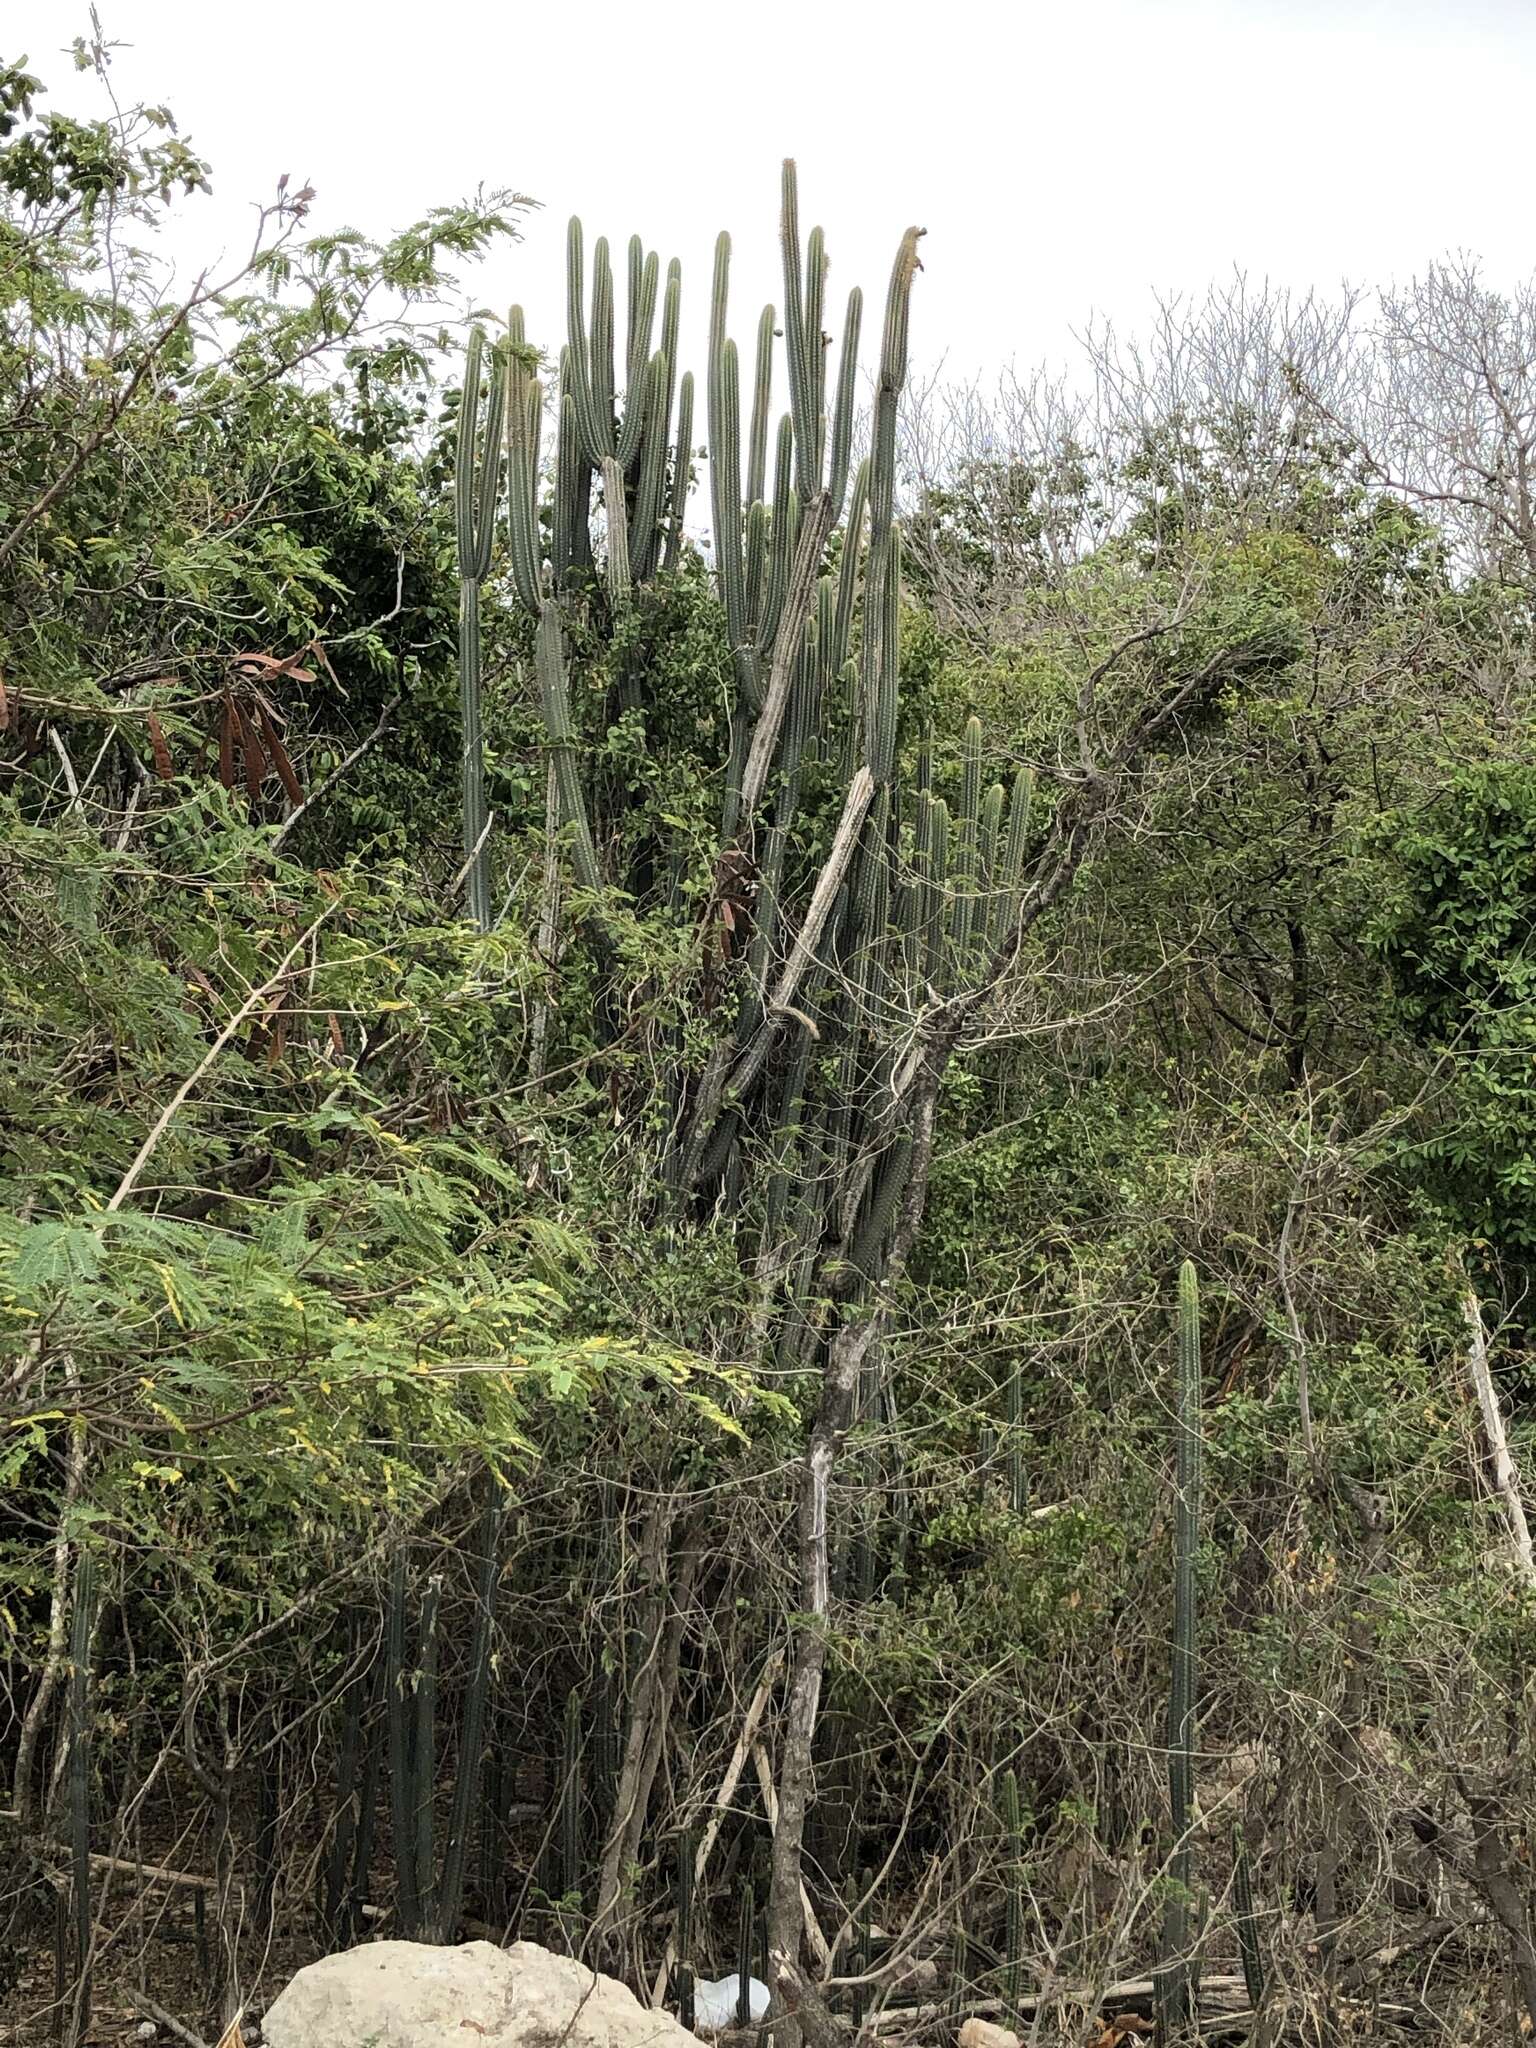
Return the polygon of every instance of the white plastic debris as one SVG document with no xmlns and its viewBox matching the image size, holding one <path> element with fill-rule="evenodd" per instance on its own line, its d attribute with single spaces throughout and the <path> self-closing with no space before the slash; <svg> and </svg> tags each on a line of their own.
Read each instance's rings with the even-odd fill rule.
<svg viewBox="0 0 1536 2048">
<path fill-rule="evenodd" d="M 696 1983 L 694 1995 L 696 2028 L 712 2032 L 722 2031 L 737 2024 L 740 1973 L 734 1972 L 718 1980 Z M 755 2024 L 766 2016 L 770 2001 L 769 1987 L 753 1976 L 748 1981 L 748 2002 L 750 2019 Z"/>
<path fill-rule="evenodd" d="M 134 2038 L 139 2041 L 150 2042 L 155 2041 L 159 2032 L 155 2022 L 145 2019 L 138 2024 L 134 2031 Z"/>
</svg>

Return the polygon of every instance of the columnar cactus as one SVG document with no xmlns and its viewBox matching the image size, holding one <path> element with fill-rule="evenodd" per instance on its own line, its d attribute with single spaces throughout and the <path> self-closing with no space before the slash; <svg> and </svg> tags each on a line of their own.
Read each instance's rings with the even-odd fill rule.
<svg viewBox="0 0 1536 2048">
<path fill-rule="evenodd" d="M 1163 1963 L 1158 1975 L 1158 2000 L 1171 2038 L 1189 2027 L 1193 2017 L 1193 1974 L 1189 1958 L 1197 1666 L 1197 1565 L 1199 1542 L 1201 1466 L 1201 1351 L 1198 1280 L 1193 1264 L 1186 1260 L 1180 1268 L 1178 1288 L 1178 1347 L 1175 1389 L 1176 1497 L 1173 1631 L 1167 1737 L 1167 1754 L 1171 1835 L 1170 1888 L 1163 1929 Z"/>
<path fill-rule="evenodd" d="M 1005 1839 L 1006 1893 L 1002 1997 L 1005 2026 L 1017 2024 L 1023 1977 L 1024 1900 L 1022 1812 L 1016 1773 L 1011 1769 L 1003 1774 L 1001 1808 Z"/>
<path fill-rule="evenodd" d="M 679 2024 L 688 2032 L 693 2031 L 695 2016 L 695 1974 L 692 1961 L 695 1858 L 696 1846 L 693 1831 L 685 1829 L 678 1838 L 675 1872 L 675 1944 L 676 1948 L 675 1985 Z"/>
<path fill-rule="evenodd" d="M 1233 1824 L 1233 1864 L 1236 1919 L 1243 1976 L 1250 2003 L 1257 2012 L 1263 2002 L 1266 1985 L 1252 1886 L 1251 1861 L 1246 1839 L 1240 1824 Z"/>
<path fill-rule="evenodd" d="M 480 594 L 490 563 L 501 468 L 501 442 L 506 386 L 494 367 L 482 424 L 481 394 L 484 335 L 478 327 L 471 332 L 458 420 L 455 494 L 460 600 L 458 652 L 462 733 L 462 817 L 467 901 L 472 919 L 484 931 L 491 927 L 488 840 L 489 827 L 483 759 Z"/>
<path fill-rule="evenodd" d="M 780 306 L 757 309 L 745 372 L 730 330 L 731 238 L 716 243 L 704 370 L 712 565 L 729 662 L 712 793 L 719 840 L 699 862 L 691 832 L 634 853 L 633 827 L 603 766 L 603 718 L 653 714 L 653 677 L 633 652 L 663 608 L 668 575 L 689 572 L 687 515 L 695 462 L 693 378 L 680 370 L 681 273 L 632 239 L 616 276 L 608 242 L 568 230 L 566 339 L 541 376 L 515 308 L 483 402 L 484 340 L 472 340 L 462 417 L 458 511 L 466 622 L 476 621 L 502 471 L 507 505 L 505 590 L 528 624 L 555 804 L 550 841 L 593 926 L 600 1014 L 611 977 L 636 955 L 614 941 L 628 912 L 701 926 L 696 1005 L 674 1024 L 674 1045 L 706 1043 L 698 1066 L 679 1064 L 665 1101 L 664 1179 L 676 1218 L 708 1213 L 722 1197 L 742 1216 L 753 1294 L 751 1341 L 791 1371 L 813 1367 L 850 1302 L 884 1286 L 911 1176 L 901 1066 L 913 1019 L 971 986 L 1012 926 L 1029 850 L 1029 781 L 996 782 L 976 720 L 966 729 L 957 776 L 941 787 L 903 722 L 897 439 L 920 230 L 901 236 L 886 292 L 864 459 L 857 457 L 864 305 L 857 287 L 829 318 L 827 242 L 819 226 L 802 233 L 795 165 L 785 164 L 780 200 Z M 479 641 L 465 626 L 466 853 L 474 915 L 490 914 L 483 782 L 478 785 Z M 650 1143 L 654 1123 L 631 1117 L 633 1143 Z"/>
<path fill-rule="evenodd" d="M 495 1476 L 488 1476 L 486 1500 L 481 1515 L 475 1613 L 463 1707 L 450 1827 L 437 1899 L 435 1916 L 437 1937 L 446 1943 L 455 1939 L 462 1909 L 465 1864 L 474 1816 L 478 1810 L 486 1721 L 489 1701 L 497 1596 L 501 1570 L 500 1543 L 506 1512 L 506 1497 Z"/>
<path fill-rule="evenodd" d="M 90 1848 L 91 1770 L 90 1661 L 96 1606 L 96 1567 L 92 1552 L 82 1549 L 77 1563 L 69 1645 L 70 1671 L 67 1696 L 68 1754 L 67 1804 L 69 1825 L 76 1970 L 69 2039 L 83 2042 L 90 2033 L 91 2000 L 92 1896 Z"/>
<path fill-rule="evenodd" d="M 559 1809 L 561 1883 L 566 1896 L 579 1897 L 583 1889 L 582 1838 L 583 1776 L 582 1768 L 583 1740 L 580 1692 L 573 1687 L 567 1697 L 563 1734 L 561 1790 Z"/>
</svg>

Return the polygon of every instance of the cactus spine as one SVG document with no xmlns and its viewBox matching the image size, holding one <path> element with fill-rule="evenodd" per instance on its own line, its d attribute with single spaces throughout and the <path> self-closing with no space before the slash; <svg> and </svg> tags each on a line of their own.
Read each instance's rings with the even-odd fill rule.
<svg viewBox="0 0 1536 2048">
<path fill-rule="evenodd" d="M 1164 1918 L 1162 1966 L 1158 1974 L 1158 1997 L 1173 2039 L 1193 2023 L 1193 1974 L 1189 1955 L 1193 1853 L 1191 1840 L 1197 1679 L 1197 1571 L 1200 1507 L 1201 1352 L 1198 1279 L 1192 1262 L 1184 1261 L 1178 1280 L 1178 1343 L 1176 1377 L 1176 1499 L 1173 1639 L 1170 1681 L 1167 1748 L 1171 1834 L 1170 1891 Z"/>
</svg>

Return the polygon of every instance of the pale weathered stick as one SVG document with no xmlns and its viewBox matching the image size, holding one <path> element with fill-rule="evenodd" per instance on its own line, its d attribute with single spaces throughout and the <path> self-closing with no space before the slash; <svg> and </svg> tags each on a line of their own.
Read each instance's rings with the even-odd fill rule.
<svg viewBox="0 0 1536 2048">
<path fill-rule="evenodd" d="M 273 851 L 279 851 L 302 819 L 306 818 L 329 793 L 356 762 L 365 756 L 385 734 L 402 700 L 398 691 L 386 703 L 374 728 L 363 740 L 344 756 L 284 821 L 271 842 Z"/>
<path fill-rule="evenodd" d="M 162 2026 L 188 2048 L 208 2048 L 208 2044 L 197 2034 L 143 1993 L 129 1987 L 125 1994 L 130 2004 L 149 2019 Z"/>
<path fill-rule="evenodd" d="M 186 1872 L 93 1851 L 90 1858 L 92 1868 L 135 1876 L 147 1885 L 175 1888 L 199 1889 L 211 1893 L 217 1888 L 218 1880 L 210 1876 Z"/>
<path fill-rule="evenodd" d="M 1513 1561 L 1525 1582 L 1536 1587 L 1536 1561 L 1533 1557 L 1532 1539 L 1498 1398 L 1490 1370 L 1480 1302 L 1470 1285 L 1463 1294 L 1463 1312 L 1468 1332 L 1467 1367 L 1481 1419 L 1485 1449 L 1509 1535 Z"/>
<path fill-rule="evenodd" d="M 244 1022 L 282 983 L 293 963 L 334 906 L 327 906 L 302 934 L 267 980 L 252 990 L 224 1026 L 203 1057 L 166 1104 L 105 1207 L 108 1212 L 116 1212 L 132 1192 L 143 1169 L 181 1107 Z"/>
<path fill-rule="evenodd" d="M 729 1086 L 739 1094 L 745 1092 L 762 1068 L 781 1027 L 782 1016 L 792 1011 L 800 984 L 810 966 L 852 858 L 876 789 L 868 767 L 860 767 L 849 786 L 843 813 L 802 926 L 774 989 L 764 1002 L 765 1019 L 728 1074 Z"/>
</svg>

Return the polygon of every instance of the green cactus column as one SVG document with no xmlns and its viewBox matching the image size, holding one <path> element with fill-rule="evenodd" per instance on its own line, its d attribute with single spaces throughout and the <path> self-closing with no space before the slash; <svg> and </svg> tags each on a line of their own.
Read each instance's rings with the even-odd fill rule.
<svg viewBox="0 0 1536 2048">
<path fill-rule="evenodd" d="M 1157 1975 L 1157 1993 L 1164 2038 L 1176 2041 L 1193 2023 L 1194 1975 L 1189 1954 L 1193 1865 L 1192 1841 L 1197 1675 L 1197 1593 L 1201 1468 L 1201 1352 L 1198 1279 L 1193 1264 L 1186 1259 L 1179 1272 L 1178 1345 L 1175 1387 L 1176 1502 L 1173 1636 L 1167 1738 L 1167 1758 L 1171 1834 L 1170 1889 L 1164 1917 L 1162 1966 Z"/>
<path fill-rule="evenodd" d="M 485 785 L 481 704 L 482 670 L 480 593 L 489 568 L 501 469 L 505 384 L 497 366 L 493 368 L 481 439 L 481 393 L 484 334 L 478 327 L 470 335 L 458 421 L 455 504 L 460 597 L 458 656 L 462 734 L 462 822 L 467 903 L 472 919 L 483 932 L 491 926 L 488 839 L 489 824 Z"/>
</svg>

